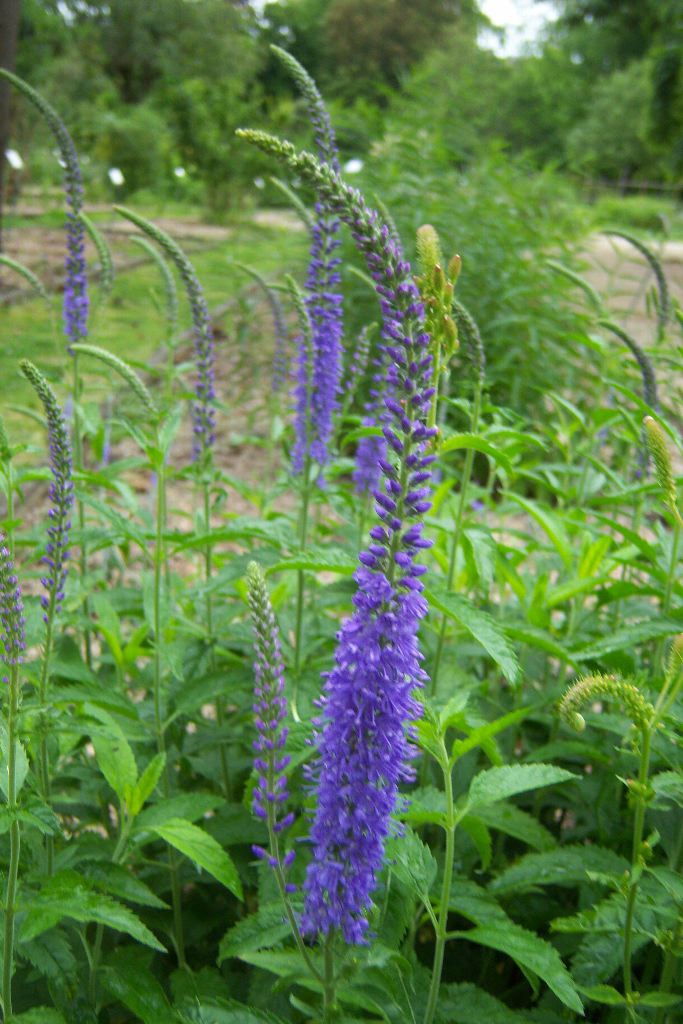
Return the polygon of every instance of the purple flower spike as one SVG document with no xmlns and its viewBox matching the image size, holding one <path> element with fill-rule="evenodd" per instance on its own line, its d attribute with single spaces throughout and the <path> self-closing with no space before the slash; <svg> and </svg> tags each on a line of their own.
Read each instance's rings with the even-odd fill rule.
<svg viewBox="0 0 683 1024">
<path fill-rule="evenodd" d="M 67 573 L 68 549 L 68 540 L 71 523 L 69 518 L 74 499 L 72 476 L 72 455 L 66 422 L 53 391 L 43 376 L 31 362 L 23 359 L 20 363 L 21 371 L 34 388 L 44 407 L 47 423 L 52 480 L 49 491 L 51 506 L 49 512 L 48 541 L 43 562 L 47 568 L 46 575 L 41 579 L 46 592 L 41 598 L 44 620 L 47 624 L 49 616 L 58 613 L 62 604 Z"/>
<path fill-rule="evenodd" d="M 338 289 L 341 279 L 338 270 L 341 260 L 334 255 L 339 246 L 339 219 L 319 202 L 315 206 L 316 220 L 312 229 L 312 242 L 306 286 L 306 303 L 312 334 L 310 353 L 304 350 L 299 357 L 299 384 L 303 375 L 310 382 L 308 406 L 305 423 L 299 415 L 296 421 L 295 472 L 301 472 L 306 455 L 322 466 L 328 461 L 334 414 L 338 411 L 342 358 L 342 296 Z M 299 62 L 284 50 L 274 46 L 270 47 L 289 71 L 299 87 L 306 102 L 309 119 L 313 127 L 319 160 L 338 174 L 339 170 L 338 152 L 334 131 L 324 102 L 314 82 Z"/>
<path fill-rule="evenodd" d="M 393 233 L 365 203 L 361 194 L 309 153 L 299 153 L 289 144 L 257 130 L 237 133 L 283 161 L 316 189 L 319 201 L 348 224 L 373 279 L 380 299 L 390 386 L 384 400 L 383 433 L 388 443 L 386 456 L 378 462 L 383 482 L 375 491 L 377 523 L 371 530 L 372 543 L 362 554 L 356 575 L 355 611 L 339 632 L 334 668 L 326 680 L 317 741 L 318 756 L 312 772 L 319 800 L 311 830 L 313 857 L 306 874 L 303 928 L 310 935 L 327 934 L 339 928 L 348 942 L 359 943 L 367 938 L 367 913 L 383 857 L 385 837 L 391 832 L 400 781 L 412 775 L 408 764 L 414 753 L 410 724 L 421 712 L 412 692 L 425 683 L 416 631 L 427 610 L 421 578 L 425 568 L 416 560 L 429 543 L 422 535 L 422 517 L 429 507 L 429 467 L 436 457 L 429 449 L 437 430 L 426 426 L 430 402 L 430 339 L 424 328 L 424 311 L 410 268 Z"/>
<path fill-rule="evenodd" d="M 2 645 L 0 657 L 6 666 L 15 666 L 22 662 L 25 649 L 25 618 L 23 614 L 24 609 L 21 590 L 10 553 L 4 542 L 5 538 L 0 535 L 0 641 Z"/>
<path fill-rule="evenodd" d="M 257 563 L 251 562 L 247 569 L 248 597 L 255 638 L 255 699 L 253 707 L 257 736 L 253 744 L 255 754 L 254 765 L 259 780 L 253 792 L 252 809 L 254 815 L 268 824 L 271 850 L 255 847 L 254 852 L 259 858 L 267 860 L 273 867 L 285 871 L 295 859 L 290 851 L 280 863 L 278 836 L 294 821 L 292 813 L 280 814 L 288 796 L 285 770 L 291 758 L 284 752 L 288 731 L 283 723 L 286 717 L 287 707 L 284 695 L 284 670 L 278 626 L 271 606 L 262 569 Z"/>
<path fill-rule="evenodd" d="M 195 399 L 192 405 L 192 415 L 194 439 L 193 450 L 194 461 L 204 468 L 210 463 L 212 449 L 216 439 L 215 426 L 215 347 L 211 319 L 203 290 L 189 259 L 173 239 L 165 232 L 144 218 L 123 207 L 114 207 L 117 211 L 133 223 L 157 243 L 175 265 L 183 281 L 191 310 L 195 353 L 195 376 L 194 389 Z"/>
<path fill-rule="evenodd" d="M 59 116 L 49 103 L 35 90 L 20 78 L 3 68 L 0 73 L 22 92 L 41 113 L 55 140 L 60 153 L 60 161 L 64 171 L 64 179 L 67 204 L 67 250 L 65 266 L 66 273 L 64 289 L 64 330 L 70 346 L 87 338 L 88 297 L 85 258 L 85 226 L 80 216 L 83 205 L 83 180 L 75 146 L 67 129 Z"/>
</svg>

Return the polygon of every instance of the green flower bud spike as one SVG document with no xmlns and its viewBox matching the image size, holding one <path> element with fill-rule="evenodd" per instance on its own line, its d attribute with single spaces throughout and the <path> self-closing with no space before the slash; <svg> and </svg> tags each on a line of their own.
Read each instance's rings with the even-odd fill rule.
<svg viewBox="0 0 683 1024">
<path fill-rule="evenodd" d="M 683 526 L 683 521 L 677 503 L 677 488 L 673 470 L 671 456 L 668 449 L 665 433 L 659 423 L 652 416 L 646 416 L 643 422 L 647 445 L 654 463 L 657 480 L 664 494 L 664 502 L 669 510 L 678 522 L 679 526 Z"/>
<path fill-rule="evenodd" d="M 627 715 L 638 729 L 647 729 L 653 721 L 655 709 L 644 697 L 637 687 L 614 676 L 600 675 L 592 675 L 579 680 L 569 688 L 558 705 L 559 715 L 570 727 L 580 732 L 584 730 L 586 725 L 585 720 L 579 711 L 585 704 L 598 698 L 605 697 L 619 702 L 624 708 Z"/>
</svg>

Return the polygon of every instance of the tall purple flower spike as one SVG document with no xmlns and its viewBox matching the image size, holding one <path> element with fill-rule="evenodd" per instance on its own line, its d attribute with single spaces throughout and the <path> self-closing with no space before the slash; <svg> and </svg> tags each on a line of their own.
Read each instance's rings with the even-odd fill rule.
<svg viewBox="0 0 683 1024">
<path fill-rule="evenodd" d="M 44 407 L 47 423 L 52 480 L 49 491 L 51 506 L 49 512 L 48 541 L 43 562 L 47 568 L 47 574 L 41 580 L 46 592 L 41 597 L 44 622 L 48 622 L 49 615 L 58 613 L 63 600 L 69 553 L 67 546 L 71 523 L 69 517 L 74 498 L 72 476 L 72 455 L 66 422 L 53 391 L 43 376 L 29 360 L 21 360 L 21 371 L 34 388 Z"/>
<path fill-rule="evenodd" d="M 329 460 L 329 445 L 332 435 L 334 416 L 338 408 L 342 362 L 342 296 L 338 289 L 341 280 L 338 268 L 341 261 L 335 254 L 340 244 L 338 218 L 318 200 L 315 207 L 316 219 L 312 229 L 312 243 L 306 285 L 306 303 L 312 330 L 311 353 L 303 353 L 299 363 L 305 358 L 309 361 L 304 372 L 299 367 L 299 379 L 303 373 L 310 382 L 307 421 L 304 425 L 298 415 L 296 421 L 296 439 L 293 452 L 293 468 L 296 473 L 302 472 L 307 456 L 322 466 Z M 272 49 L 292 75 L 305 99 L 320 161 L 339 174 L 338 152 L 335 135 L 325 104 L 315 84 L 303 67 L 285 51 L 273 45 Z"/>
<path fill-rule="evenodd" d="M 294 820 L 293 813 L 279 814 L 288 797 L 287 782 L 284 772 L 291 760 L 284 750 L 289 729 L 283 723 L 286 717 L 287 706 L 284 694 L 284 670 L 278 626 L 271 606 L 262 570 L 257 563 L 251 562 L 247 569 L 248 597 L 255 638 L 255 698 L 253 707 L 257 736 L 253 744 L 255 753 L 254 764 L 259 779 L 253 792 L 252 810 L 256 817 L 267 823 L 271 837 L 277 847 L 269 851 L 257 845 L 252 848 L 259 858 L 268 860 L 272 867 L 279 867 L 277 838 Z M 285 856 L 281 866 L 286 869 L 293 862 L 293 853 Z"/>
<path fill-rule="evenodd" d="M 87 337 L 88 298 L 85 257 L 85 227 L 80 215 L 83 204 L 83 180 L 76 150 L 70 135 L 58 114 L 42 96 L 22 79 L 5 69 L 0 69 L 0 77 L 6 78 L 24 94 L 42 114 L 57 143 L 64 172 L 65 192 L 67 204 L 67 249 L 65 265 L 66 272 L 64 290 L 64 330 L 69 347 Z"/>
<path fill-rule="evenodd" d="M 359 556 L 353 614 L 339 632 L 334 667 L 325 680 L 313 779 L 317 793 L 317 806 L 311 830 L 313 857 L 304 883 L 305 899 L 302 927 L 311 936 L 339 929 L 348 943 L 366 941 L 369 908 L 397 800 L 399 782 L 412 777 L 409 762 L 414 753 L 410 724 L 421 712 L 413 692 L 425 682 L 416 632 L 427 610 L 420 578 L 426 569 L 416 561 L 420 551 L 431 545 L 422 535 L 422 517 L 431 505 L 428 499 L 429 466 L 436 457 L 426 450 L 436 431 L 425 426 L 431 398 L 429 336 L 424 330 L 424 312 L 410 269 L 389 229 L 365 204 L 360 193 L 346 185 L 333 170 L 318 163 L 313 156 L 261 132 L 247 131 L 239 134 L 284 161 L 317 190 L 320 201 L 349 224 L 380 296 L 387 356 L 393 361 L 394 397 L 385 397 L 387 457 L 381 460 L 382 486 L 374 492 L 379 523 L 371 529 L 372 542 Z"/>
<path fill-rule="evenodd" d="M 6 666 L 19 665 L 23 660 L 23 653 L 26 648 L 24 607 L 21 590 L 15 571 L 11 555 L 5 543 L 5 538 L 0 534 L 0 639 L 1 645 L 0 658 Z"/>
</svg>

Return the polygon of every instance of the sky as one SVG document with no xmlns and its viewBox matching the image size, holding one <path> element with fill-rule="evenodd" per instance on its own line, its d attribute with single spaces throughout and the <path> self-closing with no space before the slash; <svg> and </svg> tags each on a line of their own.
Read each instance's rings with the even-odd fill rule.
<svg viewBox="0 0 683 1024">
<path fill-rule="evenodd" d="M 482 11 L 493 23 L 506 29 L 506 40 L 501 43 L 490 33 L 480 39 L 481 44 L 503 56 L 513 56 L 519 54 L 527 44 L 533 43 L 546 22 L 552 19 L 555 13 L 555 4 L 550 0 L 483 0 L 479 0 Z"/>
</svg>

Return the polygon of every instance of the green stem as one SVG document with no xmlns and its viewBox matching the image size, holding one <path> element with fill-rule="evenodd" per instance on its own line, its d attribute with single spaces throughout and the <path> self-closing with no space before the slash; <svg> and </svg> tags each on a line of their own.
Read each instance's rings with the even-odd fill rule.
<svg viewBox="0 0 683 1024">
<path fill-rule="evenodd" d="M 324 967 L 325 971 L 324 978 L 323 1001 L 323 1020 L 324 1024 L 330 1024 L 334 1016 L 336 1000 L 335 995 L 335 988 L 334 965 L 333 950 L 334 930 L 330 930 L 326 935 L 324 947 Z"/>
<path fill-rule="evenodd" d="M 206 595 L 205 608 L 208 645 L 208 666 L 210 674 L 215 671 L 212 598 L 210 591 L 210 587 L 213 571 L 213 550 L 210 538 L 211 530 L 210 507 L 210 483 L 205 479 L 203 486 L 204 524 L 207 538 L 204 567 L 205 575 Z M 225 712 L 221 696 L 216 699 L 216 720 L 220 734 L 219 745 L 219 752 L 222 786 L 225 798 L 229 800 L 231 791 L 227 750 L 222 737 L 225 720 Z"/>
<path fill-rule="evenodd" d="M 83 453 L 80 412 L 80 381 L 78 371 L 78 353 L 74 352 L 72 356 L 73 368 L 72 398 L 73 408 L 73 463 L 75 471 L 79 474 L 83 469 Z M 87 549 L 84 537 L 85 521 L 85 508 L 81 498 L 77 496 L 77 515 L 80 534 L 79 562 L 81 587 L 85 587 L 87 578 Z M 84 634 L 84 656 L 88 668 L 92 668 L 92 655 L 89 629 L 86 627 Z M 88 597 L 83 596 L 83 611 L 87 623 L 90 619 L 90 613 Z"/>
<path fill-rule="evenodd" d="M 9 690 L 8 731 L 8 754 L 7 805 L 11 816 L 10 837 L 10 860 L 7 879 L 7 888 L 5 908 L 3 977 L 3 1008 L 4 1018 L 7 1022 L 12 1017 L 12 984 L 16 902 L 21 839 L 17 811 L 16 776 L 17 746 L 17 726 L 19 694 L 19 670 L 16 664 L 11 666 Z"/>
<path fill-rule="evenodd" d="M 447 579 L 447 590 L 451 590 L 454 581 L 457 558 L 463 527 L 464 514 L 475 454 L 473 449 L 469 448 L 466 452 L 459 498 L 451 541 Z M 435 655 L 431 673 L 430 692 L 430 697 L 435 697 L 437 690 L 439 673 L 447 629 L 447 617 L 444 613 L 441 618 Z M 471 421 L 471 432 L 475 434 L 478 428 L 481 405 L 481 386 L 477 384 Z"/>
<path fill-rule="evenodd" d="M 678 562 L 681 534 L 681 525 L 677 515 L 674 520 L 671 554 L 667 575 L 661 609 L 662 616 L 667 617 L 670 610 L 676 571 Z M 665 639 L 661 638 L 658 644 L 655 659 L 655 676 L 657 677 L 661 674 L 665 644 Z"/>
<path fill-rule="evenodd" d="M 154 561 L 154 632 L 155 636 L 154 671 L 154 717 L 158 753 L 166 755 L 165 730 L 161 712 L 161 695 L 162 673 L 161 657 L 162 647 L 161 598 L 161 582 L 162 570 L 165 563 L 164 525 L 166 502 L 165 488 L 166 484 L 165 464 L 162 458 L 158 468 L 157 481 L 156 527 Z M 174 849 L 169 846 L 168 857 L 171 886 L 174 927 L 174 937 L 179 967 L 184 968 L 186 964 L 185 957 L 180 884 L 178 874 L 178 860 Z M 164 797 L 168 798 L 170 794 L 170 782 L 168 761 L 162 775 Z"/>
<path fill-rule="evenodd" d="M 455 831 L 457 823 L 454 805 L 451 767 L 448 761 L 448 756 L 444 746 L 441 764 L 444 777 L 446 805 L 446 845 L 442 886 L 430 989 L 423 1024 L 432 1024 L 438 1001 L 447 933 L 448 917 L 455 848 Z"/>
<path fill-rule="evenodd" d="M 631 868 L 624 929 L 624 950 L 623 973 L 625 994 L 629 998 L 633 993 L 631 962 L 633 921 L 638 885 L 638 880 L 634 877 L 640 864 L 643 836 L 646 803 L 644 795 L 649 774 L 652 727 L 649 725 L 641 729 L 641 749 L 633 832 Z"/>
<path fill-rule="evenodd" d="M 52 652 L 53 622 L 56 604 L 56 588 L 52 587 L 50 594 L 47 616 L 44 653 L 41 669 L 38 694 L 39 700 L 39 732 L 40 736 L 39 751 L 39 777 L 41 793 L 46 804 L 50 804 L 51 793 L 48 739 L 47 694 L 50 675 L 50 665 Z M 54 861 L 54 839 L 53 835 L 46 835 L 46 873 L 48 877 L 52 876 Z"/>
<path fill-rule="evenodd" d="M 294 672 L 292 699 L 291 705 L 293 717 L 299 721 L 297 702 L 298 698 L 298 690 L 302 664 L 303 622 L 305 587 L 305 573 L 300 569 L 297 573 L 297 595 L 295 629 Z M 309 510 L 311 493 L 310 480 L 311 461 L 308 455 L 305 460 L 303 472 L 302 500 L 300 509 L 298 537 L 300 552 L 305 551 L 307 545 Z"/>
<path fill-rule="evenodd" d="M 95 939 L 89 965 L 89 999 L 94 1008 L 97 995 L 97 975 L 101 957 L 104 929 L 104 925 L 100 923 L 96 927 Z M 121 820 L 121 827 L 118 841 L 112 856 L 112 864 L 118 864 L 122 859 L 130 832 L 130 822 L 125 815 L 124 808 L 121 804 L 120 810 Z"/>
</svg>

